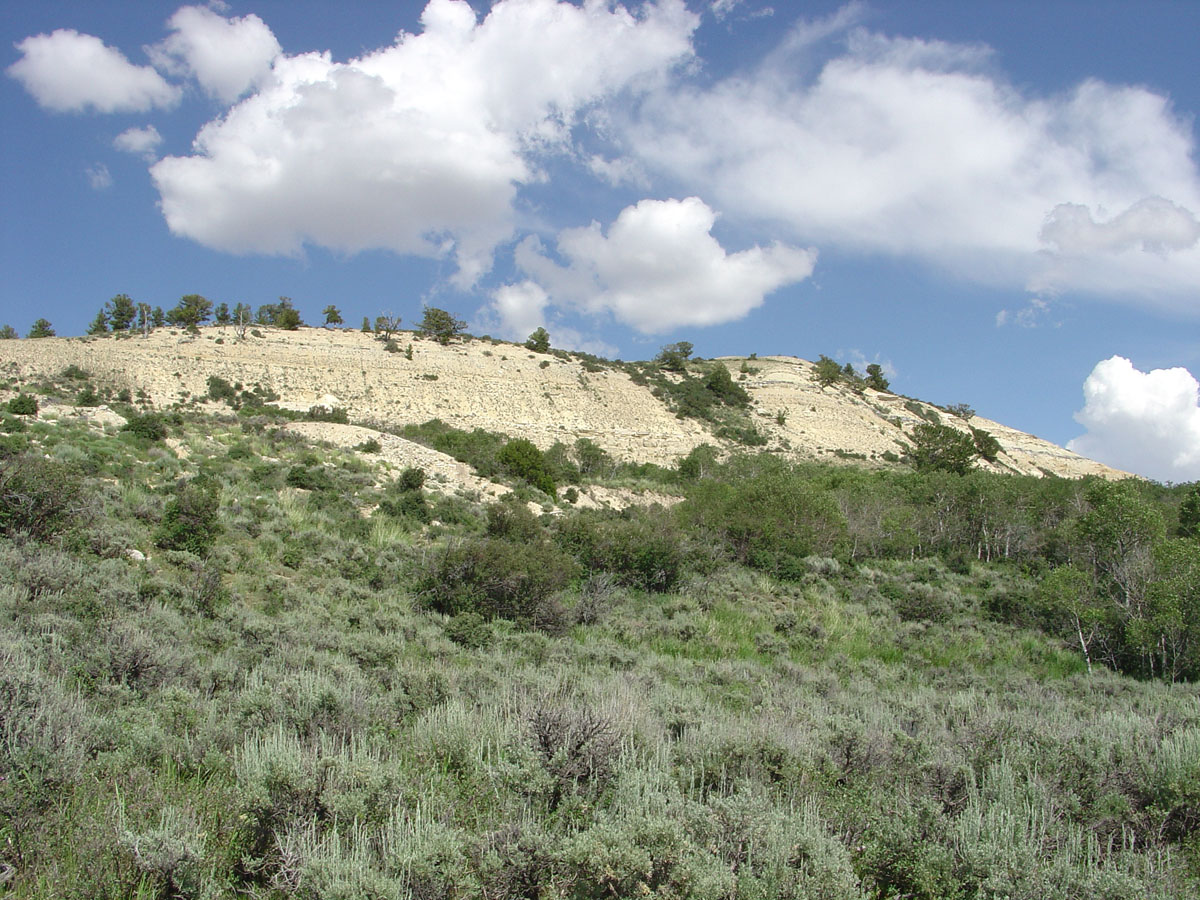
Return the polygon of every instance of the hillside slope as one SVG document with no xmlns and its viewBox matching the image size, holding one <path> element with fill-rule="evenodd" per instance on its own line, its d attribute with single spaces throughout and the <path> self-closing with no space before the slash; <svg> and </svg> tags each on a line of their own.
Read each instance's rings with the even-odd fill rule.
<svg viewBox="0 0 1200 900">
<path fill-rule="evenodd" d="M 361 332 L 305 328 L 293 332 L 260 327 L 256 336 L 237 341 L 231 328 L 209 326 L 197 338 L 173 329 L 161 329 L 145 337 L 51 338 L 0 342 L 0 371 L 21 378 L 55 375 L 71 364 L 79 367 L 101 384 L 143 393 L 156 407 L 205 396 L 210 375 L 250 387 L 259 384 L 279 394 L 281 405 L 303 410 L 332 396 L 354 421 L 372 421 L 396 426 L 438 418 L 458 428 L 482 428 L 528 438 L 542 447 L 588 437 L 621 459 L 669 464 L 702 443 L 736 446 L 718 438 L 704 422 L 677 417 L 666 403 L 620 368 L 601 366 L 577 358 L 534 353 L 519 345 L 479 338 L 443 346 L 402 331 L 396 336 L 401 347 L 411 344 L 412 354 L 386 352 L 380 342 Z M 791 356 L 758 359 L 726 358 L 721 360 L 751 396 L 750 418 L 771 449 L 798 459 L 849 458 L 883 466 L 903 451 L 907 434 L 915 424 L 938 415 L 935 406 L 866 388 L 860 394 L 843 385 L 823 387 L 814 379 L 813 364 Z M 1126 475 L 1040 439 L 985 419 L 973 418 L 970 425 L 991 432 L 1003 449 L 992 469 L 1029 474 L 1122 477 Z M 943 415 L 943 423 L 965 430 L 967 423 Z"/>
</svg>

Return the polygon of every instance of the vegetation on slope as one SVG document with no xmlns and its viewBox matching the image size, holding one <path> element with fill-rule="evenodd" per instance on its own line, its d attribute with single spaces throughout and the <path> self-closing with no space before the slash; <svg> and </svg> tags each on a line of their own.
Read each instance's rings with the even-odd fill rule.
<svg viewBox="0 0 1200 900">
<path fill-rule="evenodd" d="M 147 412 L 160 427 L 122 430 L 4 415 L 0 466 L 0 868 L 13 897 L 1021 897 L 1192 897 L 1200 885 L 1200 712 L 1197 708 L 1196 489 L 789 465 L 765 455 L 719 462 L 701 447 L 673 470 L 644 470 L 686 498 L 676 508 L 535 515 L 523 505 L 424 495 L 419 472 L 382 484 L 370 454 L 311 447 L 275 427 L 283 419 L 261 404 L 221 418 Z M 563 451 L 585 479 L 603 475 L 587 445 Z"/>
</svg>

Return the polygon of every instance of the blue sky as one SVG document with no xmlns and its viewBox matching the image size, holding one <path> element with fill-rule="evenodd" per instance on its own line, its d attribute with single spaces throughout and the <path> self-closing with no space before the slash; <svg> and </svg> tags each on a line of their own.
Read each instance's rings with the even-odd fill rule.
<svg viewBox="0 0 1200 900">
<path fill-rule="evenodd" d="M 750 0 L 556 3 L 551 0 L 406 3 L 246 2 L 207 4 L 44 1 L 3 3 L 2 201 L 0 320 L 24 332 L 42 315 L 62 334 L 79 334 L 114 293 L 170 308 L 184 293 L 257 306 L 290 295 L 310 323 L 332 302 L 351 324 L 387 311 L 416 322 L 425 303 L 455 310 L 477 332 L 518 339 L 544 323 L 554 344 L 624 358 L 648 358 L 668 341 L 691 340 L 698 355 L 782 354 L 884 365 L 896 391 L 943 404 L 967 402 L 984 415 L 1158 480 L 1200 480 L 1200 172 L 1196 150 L 1198 2 L 979 2 L 761 3 Z"/>
</svg>

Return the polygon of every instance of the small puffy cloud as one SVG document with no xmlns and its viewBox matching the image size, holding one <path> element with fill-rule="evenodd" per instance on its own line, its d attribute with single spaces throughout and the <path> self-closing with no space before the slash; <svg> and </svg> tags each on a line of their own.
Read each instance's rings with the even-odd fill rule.
<svg viewBox="0 0 1200 900">
<path fill-rule="evenodd" d="M 1133 250 L 1162 254 L 1194 248 L 1200 240 L 1200 223 L 1192 212 L 1161 197 L 1149 197 L 1141 200 L 1106 222 L 1096 222 L 1089 207 L 1079 204 L 1061 204 L 1052 210 L 1040 232 L 1040 239 L 1061 253 L 1080 255 L 1103 253 L 1117 253 Z"/>
<path fill-rule="evenodd" d="M 273 59 L 282 51 L 280 45 L 268 26 L 254 14 L 230 20 L 205 7 L 186 6 L 179 9 L 167 22 L 172 34 L 149 50 L 152 59 L 159 68 L 175 76 L 192 76 L 210 96 L 230 103 L 268 76 Z"/>
<path fill-rule="evenodd" d="M 1114 356 L 1097 364 L 1084 384 L 1085 406 L 1074 417 L 1088 432 L 1069 442 L 1068 449 L 1112 466 L 1162 481 L 1178 482 L 1200 480 L 1200 383 L 1182 367 L 1141 372 L 1126 358 Z"/>
<path fill-rule="evenodd" d="M 998 312 L 995 318 L 995 323 L 998 328 L 1013 325 L 1027 329 L 1039 327 L 1044 321 L 1049 312 L 1050 304 L 1042 298 L 1032 297 L 1024 308 L 1013 311 L 1003 309 Z"/>
<path fill-rule="evenodd" d="M 708 84 L 659 90 L 614 123 L 622 148 L 651 174 L 701 192 L 728 216 L 776 228 L 786 240 L 919 259 L 973 281 L 1050 290 L 1084 290 L 1189 310 L 1200 278 L 1200 247 L 1189 243 L 1194 213 L 1200 209 L 1200 181 L 1191 122 L 1173 111 L 1167 99 L 1146 89 L 1087 81 L 1057 96 L 1036 96 L 1000 78 L 988 47 L 882 36 L 853 26 L 856 11 L 849 7 L 827 20 L 800 23 L 756 69 Z M 1170 253 L 1115 253 L 1099 278 L 1089 266 L 1063 263 L 1048 240 L 1078 247 L 1080 243 L 1157 248 Z M 1116 220 L 1096 224 L 1088 210 L 1125 210 Z M 1086 219 L 1064 204 L 1081 204 Z"/>
<path fill-rule="evenodd" d="M 587 167 L 592 174 L 614 187 L 629 185 L 636 187 L 645 188 L 649 186 L 649 181 L 644 171 L 634 162 L 627 158 L 607 159 L 599 155 L 592 155 L 587 162 Z"/>
<path fill-rule="evenodd" d="M 816 261 L 816 251 L 775 244 L 729 254 L 710 233 L 717 215 L 697 196 L 682 200 L 644 200 L 623 210 L 605 234 L 598 223 L 561 232 L 557 241 L 557 253 L 568 263 L 564 268 L 548 258 L 534 240 L 523 242 L 516 255 L 518 265 L 548 290 L 556 303 L 564 303 L 594 314 L 608 314 L 644 333 L 660 333 L 683 325 L 704 326 L 736 320 L 762 304 L 765 295 L 785 285 L 809 278 Z"/>
<path fill-rule="evenodd" d="M 113 185 L 113 179 L 109 170 L 103 163 L 97 163 L 85 169 L 85 175 L 91 188 L 98 191 L 106 190 Z"/>
<path fill-rule="evenodd" d="M 130 128 L 116 136 L 113 143 L 114 147 L 119 150 L 141 156 L 149 161 L 156 158 L 158 146 L 162 143 L 162 136 L 152 124 L 142 128 Z"/>
<path fill-rule="evenodd" d="M 499 330 L 503 336 L 512 340 L 522 340 L 539 327 L 546 325 L 546 308 L 549 302 L 549 297 L 543 288 L 536 283 L 528 280 L 515 284 L 503 285 L 493 293 L 491 310 L 498 319 Z"/>
<path fill-rule="evenodd" d="M 58 112 L 79 112 L 88 109 L 103 113 L 124 112 L 142 112 L 156 107 L 167 108 L 174 106 L 182 95 L 180 89 L 168 83 L 152 67 L 133 65 L 119 50 L 106 46 L 99 38 L 69 29 L 60 29 L 50 33 L 27 37 L 16 45 L 23 57 L 6 69 L 8 74 L 18 80 L 43 108 Z"/>
<path fill-rule="evenodd" d="M 714 17 L 719 21 L 723 21 L 728 18 L 744 4 L 745 0 L 713 0 L 708 5 Z M 769 5 L 741 13 L 744 18 L 754 18 L 767 17 L 774 14 L 774 9 Z"/>
<path fill-rule="evenodd" d="M 680 0 L 660 0 L 635 14 L 592 1 L 581 7 L 553 0 L 499 0 L 481 23 L 463 0 L 432 0 L 422 14 L 422 34 L 401 34 L 394 45 L 341 64 L 326 55 L 279 56 L 260 89 L 199 132 L 193 156 L 161 159 L 151 170 L 170 230 L 211 247 L 238 253 L 298 254 L 306 242 L 349 253 L 376 248 L 435 257 L 453 254 L 460 268 L 455 283 L 466 288 L 490 268 L 494 247 L 512 235 L 516 189 L 543 179 L 539 154 L 565 146 L 577 112 L 673 65 L 691 52 L 690 36 L 698 21 Z"/>
</svg>

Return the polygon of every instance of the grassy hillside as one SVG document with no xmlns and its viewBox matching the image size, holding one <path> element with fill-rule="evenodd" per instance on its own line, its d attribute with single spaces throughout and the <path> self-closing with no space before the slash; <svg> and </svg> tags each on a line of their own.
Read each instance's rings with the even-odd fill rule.
<svg viewBox="0 0 1200 900">
<path fill-rule="evenodd" d="M 513 487 L 511 503 L 425 490 L 421 471 L 384 473 L 368 441 L 356 450 L 310 445 L 284 428 L 290 415 L 257 401 L 222 416 L 119 405 L 120 419 L 32 419 L 28 401 L 80 397 L 81 380 L 21 385 L 26 400 L 0 418 L 0 874 L 12 897 L 238 897 L 1185 898 L 1200 892 L 1200 720 L 1194 533 L 1190 489 L 952 473 L 864 472 L 749 456 L 722 463 L 702 447 L 673 467 L 621 465 L 586 443 L 545 453 L 498 435 L 431 424 L 408 435 L 443 447 Z M 591 479 L 683 497 L 671 509 L 577 510 L 570 497 Z"/>
</svg>

